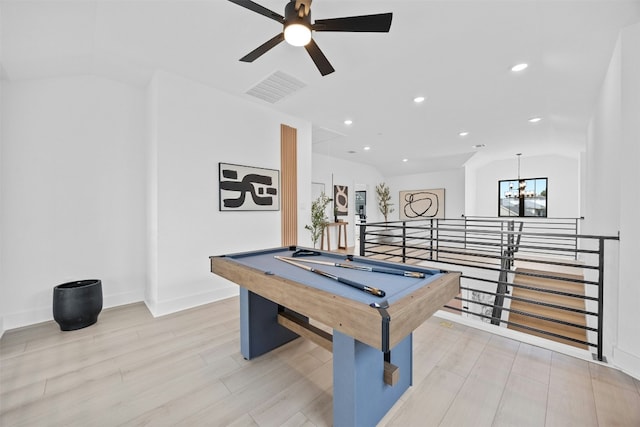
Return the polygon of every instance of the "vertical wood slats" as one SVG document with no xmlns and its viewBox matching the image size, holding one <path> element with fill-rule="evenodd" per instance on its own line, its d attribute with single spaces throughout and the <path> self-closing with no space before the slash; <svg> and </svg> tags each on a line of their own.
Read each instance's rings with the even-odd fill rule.
<svg viewBox="0 0 640 427">
<path fill-rule="evenodd" d="M 281 242 L 283 246 L 297 245 L 297 139 L 297 129 L 281 124 L 281 185 L 280 189 L 281 193 Z"/>
</svg>

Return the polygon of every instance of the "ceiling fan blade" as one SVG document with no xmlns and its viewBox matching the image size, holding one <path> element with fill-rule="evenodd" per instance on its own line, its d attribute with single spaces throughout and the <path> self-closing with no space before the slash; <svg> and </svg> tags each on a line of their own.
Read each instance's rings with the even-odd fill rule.
<svg viewBox="0 0 640 427">
<path fill-rule="evenodd" d="M 240 61 L 245 62 L 252 62 L 261 56 L 280 43 L 284 40 L 284 33 L 280 33 L 240 59 Z"/>
<path fill-rule="evenodd" d="M 382 14 L 378 14 L 328 19 L 321 19 L 314 22 L 312 29 L 316 31 L 332 31 L 355 32 L 389 32 L 392 19 L 392 13 L 386 13 Z"/>
<path fill-rule="evenodd" d="M 305 47 L 321 74 L 323 76 L 327 75 L 335 71 L 334 69 L 313 39 L 305 46 Z"/>
<path fill-rule="evenodd" d="M 262 15 L 272 19 L 280 23 L 284 23 L 284 18 L 283 16 L 264 7 L 252 1 L 248 0 L 227 0 L 233 3 L 248 9 Z"/>
</svg>

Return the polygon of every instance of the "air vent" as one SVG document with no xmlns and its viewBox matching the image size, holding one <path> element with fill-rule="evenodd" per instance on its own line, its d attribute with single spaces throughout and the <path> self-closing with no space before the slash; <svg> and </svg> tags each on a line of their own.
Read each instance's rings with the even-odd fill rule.
<svg viewBox="0 0 640 427">
<path fill-rule="evenodd" d="M 247 94 L 273 104 L 283 99 L 306 86 L 306 84 L 295 78 L 281 71 L 276 71 L 265 79 L 247 91 Z"/>
</svg>

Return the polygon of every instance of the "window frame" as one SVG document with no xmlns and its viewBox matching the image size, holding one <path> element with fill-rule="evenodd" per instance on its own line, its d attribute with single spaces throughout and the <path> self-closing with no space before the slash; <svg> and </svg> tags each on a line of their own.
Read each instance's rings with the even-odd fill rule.
<svg viewBox="0 0 640 427">
<path fill-rule="evenodd" d="M 538 177 L 536 178 L 520 178 L 501 180 L 498 181 L 498 217 L 515 217 L 544 218 L 548 217 L 548 177 Z M 535 190 L 538 180 L 544 180 L 544 189 L 539 191 L 540 193 L 545 192 L 544 196 L 540 195 L 533 197 L 544 197 L 544 215 L 527 214 L 526 200 L 531 200 L 531 198 L 521 195 L 516 198 L 510 198 L 518 201 L 517 209 L 518 215 L 512 214 L 503 214 L 503 201 L 507 197 L 503 197 L 502 188 L 503 183 L 507 185 L 512 182 L 517 184 L 516 191 L 520 188 L 520 183 L 525 182 L 525 192 L 528 184 L 526 183 L 533 181 Z M 511 213 L 514 213 L 514 210 L 505 207 L 504 211 Z"/>
</svg>

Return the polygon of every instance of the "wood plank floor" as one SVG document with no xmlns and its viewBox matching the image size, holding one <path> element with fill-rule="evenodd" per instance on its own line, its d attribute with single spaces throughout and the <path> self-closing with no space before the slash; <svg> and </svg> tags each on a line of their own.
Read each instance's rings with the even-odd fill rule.
<svg viewBox="0 0 640 427">
<path fill-rule="evenodd" d="M 0 426 L 200 426 L 330 426 L 332 418 L 332 354 L 305 339 L 299 339 L 255 360 L 245 361 L 239 353 L 238 298 L 232 298 L 160 318 L 154 319 L 143 304 L 133 304 L 103 311 L 96 325 L 76 331 L 62 333 L 54 322 L 8 331 L 0 341 Z M 415 331 L 414 338 L 414 384 L 378 425 L 385 426 L 640 426 L 640 382 L 619 371 L 433 317 Z"/>
</svg>

